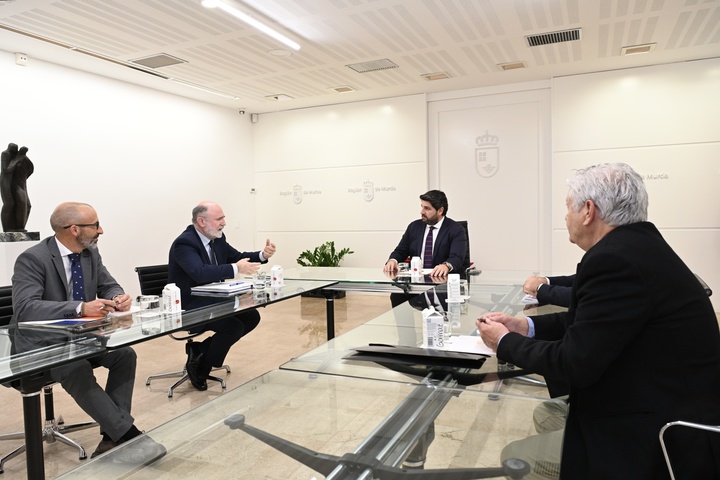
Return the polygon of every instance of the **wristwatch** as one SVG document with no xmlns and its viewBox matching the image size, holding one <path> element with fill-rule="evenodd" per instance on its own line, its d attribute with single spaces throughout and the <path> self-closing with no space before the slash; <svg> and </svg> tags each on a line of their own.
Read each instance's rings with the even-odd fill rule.
<svg viewBox="0 0 720 480">
<path fill-rule="evenodd" d="M 443 266 L 444 265 L 448 267 L 448 272 L 450 272 L 454 269 L 453 268 L 452 264 L 446 261 L 447 262 L 443 262 Z"/>
</svg>

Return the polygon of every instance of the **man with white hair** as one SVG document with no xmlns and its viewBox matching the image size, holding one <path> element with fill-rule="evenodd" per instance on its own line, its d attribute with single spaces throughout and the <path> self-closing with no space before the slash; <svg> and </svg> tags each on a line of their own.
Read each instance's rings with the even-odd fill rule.
<svg viewBox="0 0 720 480">
<path fill-rule="evenodd" d="M 569 411 L 566 423 L 560 469 L 560 479 L 608 479 L 659 480 L 669 478 L 658 436 L 665 423 L 678 420 L 717 425 L 720 421 L 720 334 L 714 309 L 699 281 L 647 219 L 648 196 L 641 176 L 626 164 L 602 164 L 580 170 L 568 182 L 566 222 L 570 240 L 586 252 L 577 268 L 569 309 L 563 313 L 517 318 L 501 313 L 484 314 L 476 322 L 485 343 L 497 351 L 498 358 L 544 376 L 549 381 L 569 384 Z M 675 452 L 673 469 L 678 478 L 720 479 L 720 436 L 697 429 L 670 429 L 665 436 L 669 452 Z"/>
</svg>

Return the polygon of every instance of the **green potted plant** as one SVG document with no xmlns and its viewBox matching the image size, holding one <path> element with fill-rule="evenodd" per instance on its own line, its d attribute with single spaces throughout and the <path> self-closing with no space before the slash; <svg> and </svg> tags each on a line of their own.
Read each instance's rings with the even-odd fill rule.
<svg viewBox="0 0 720 480">
<path fill-rule="evenodd" d="M 334 241 L 329 241 L 311 250 L 306 250 L 301 253 L 297 259 L 297 263 L 302 266 L 337 267 L 342 259 L 347 255 L 355 253 L 348 248 L 344 248 L 338 251 L 335 247 Z"/>
<path fill-rule="evenodd" d="M 336 250 L 334 241 L 329 241 L 311 250 L 306 250 L 300 253 L 296 261 L 299 265 L 307 267 L 337 267 L 342 259 L 347 255 L 355 253 L 348 248 L 344 248 L 340 250 Z M 319 292 L 310 292 L 300 295 L 306 297 L 322 297 L 323 295 Z M 346 293 L 342 290 L 335 293 L 335 298 L 344 298 Z"/>
</svg>

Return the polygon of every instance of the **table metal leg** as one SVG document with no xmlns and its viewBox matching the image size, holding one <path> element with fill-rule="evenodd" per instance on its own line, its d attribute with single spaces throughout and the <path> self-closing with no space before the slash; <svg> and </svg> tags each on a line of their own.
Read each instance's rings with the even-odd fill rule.
<svg viewBox="0 0 720 480">
<path fill-rule="evenodd" d="M 334 307 L 335 291 L 329 290 L 321 290 L 326 300 L 326 313 L 327 335 L 327 341 L 332 340 L 335 336 L 335 330 Z"/>
<path fill-rule="evenodd" d="M 40 391 L 22 393 L 23 401 L 24 429 L 25 433 L 26 451 L 27 478 L 30 480 L 45 480 L 43 445 L 43 428 L 41 414 L 41 408 Z"/>
</svg>

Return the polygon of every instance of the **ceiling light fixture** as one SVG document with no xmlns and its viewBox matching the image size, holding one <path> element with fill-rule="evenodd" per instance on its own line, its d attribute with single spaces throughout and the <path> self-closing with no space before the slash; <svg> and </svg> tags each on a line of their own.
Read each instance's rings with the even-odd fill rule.
<svg viewBox="0 0 720 480">
<path fill-rule="evenodd" d="M 431 81 L 446 79 L 450 78 L 449 74 L 445 72 L 437 72 L 433 73 L 421 74 L 420 76 L 426 80 Z"/>
<path fill-rule="evenodd" d="M 340 94 L 355 92 L 356 91 L 353 87 L 346 85 L 342 85 L 344 86 L 331 87 L 330 90 Z"/>
<path fill-rule="evenodd" d="M 226 98 L 237 100 L 240 98 L 238 97 L 228 94 L 214 90 L 192 83 L 182 80 L 175 78 L 167 78 L 176 83 L 208 93 L 212 94 Z"/>
<path fill-rule="evenodd" d="M 297 43 L 273 29 L 235 8 L 219 0 L 202 0 L 201 5 L 207 8 L 218 8 L 235 17 L 271 37 L 277 40 L 296 51 L 302 47 Z"/>
<path fill-rule="evenodd" d="M 519 69 L 523 69 L 527 67 L 526 66 L 524 62 L 520 61 L 518 62 L 514 62 L 497 64 L 498 69 L 504 71 Z"/>
<path fill-rule="evenodd" d="M 621 50 L 622 55 L 626 56 L 630 55 L 643 54 L 648 53 L 653 50 L 656 44 L 655 43 L 646 44 L 629 46 L 623 46 Z"/>
<path fill-rule="evenodd" d="M 294 98 L 290 96 L 285 94 L 273 94 L 275 95 L 270 95 L 265 97 L 266 99 L 274 101 L 286 101 L 291 100 Z"/>
</svg>

